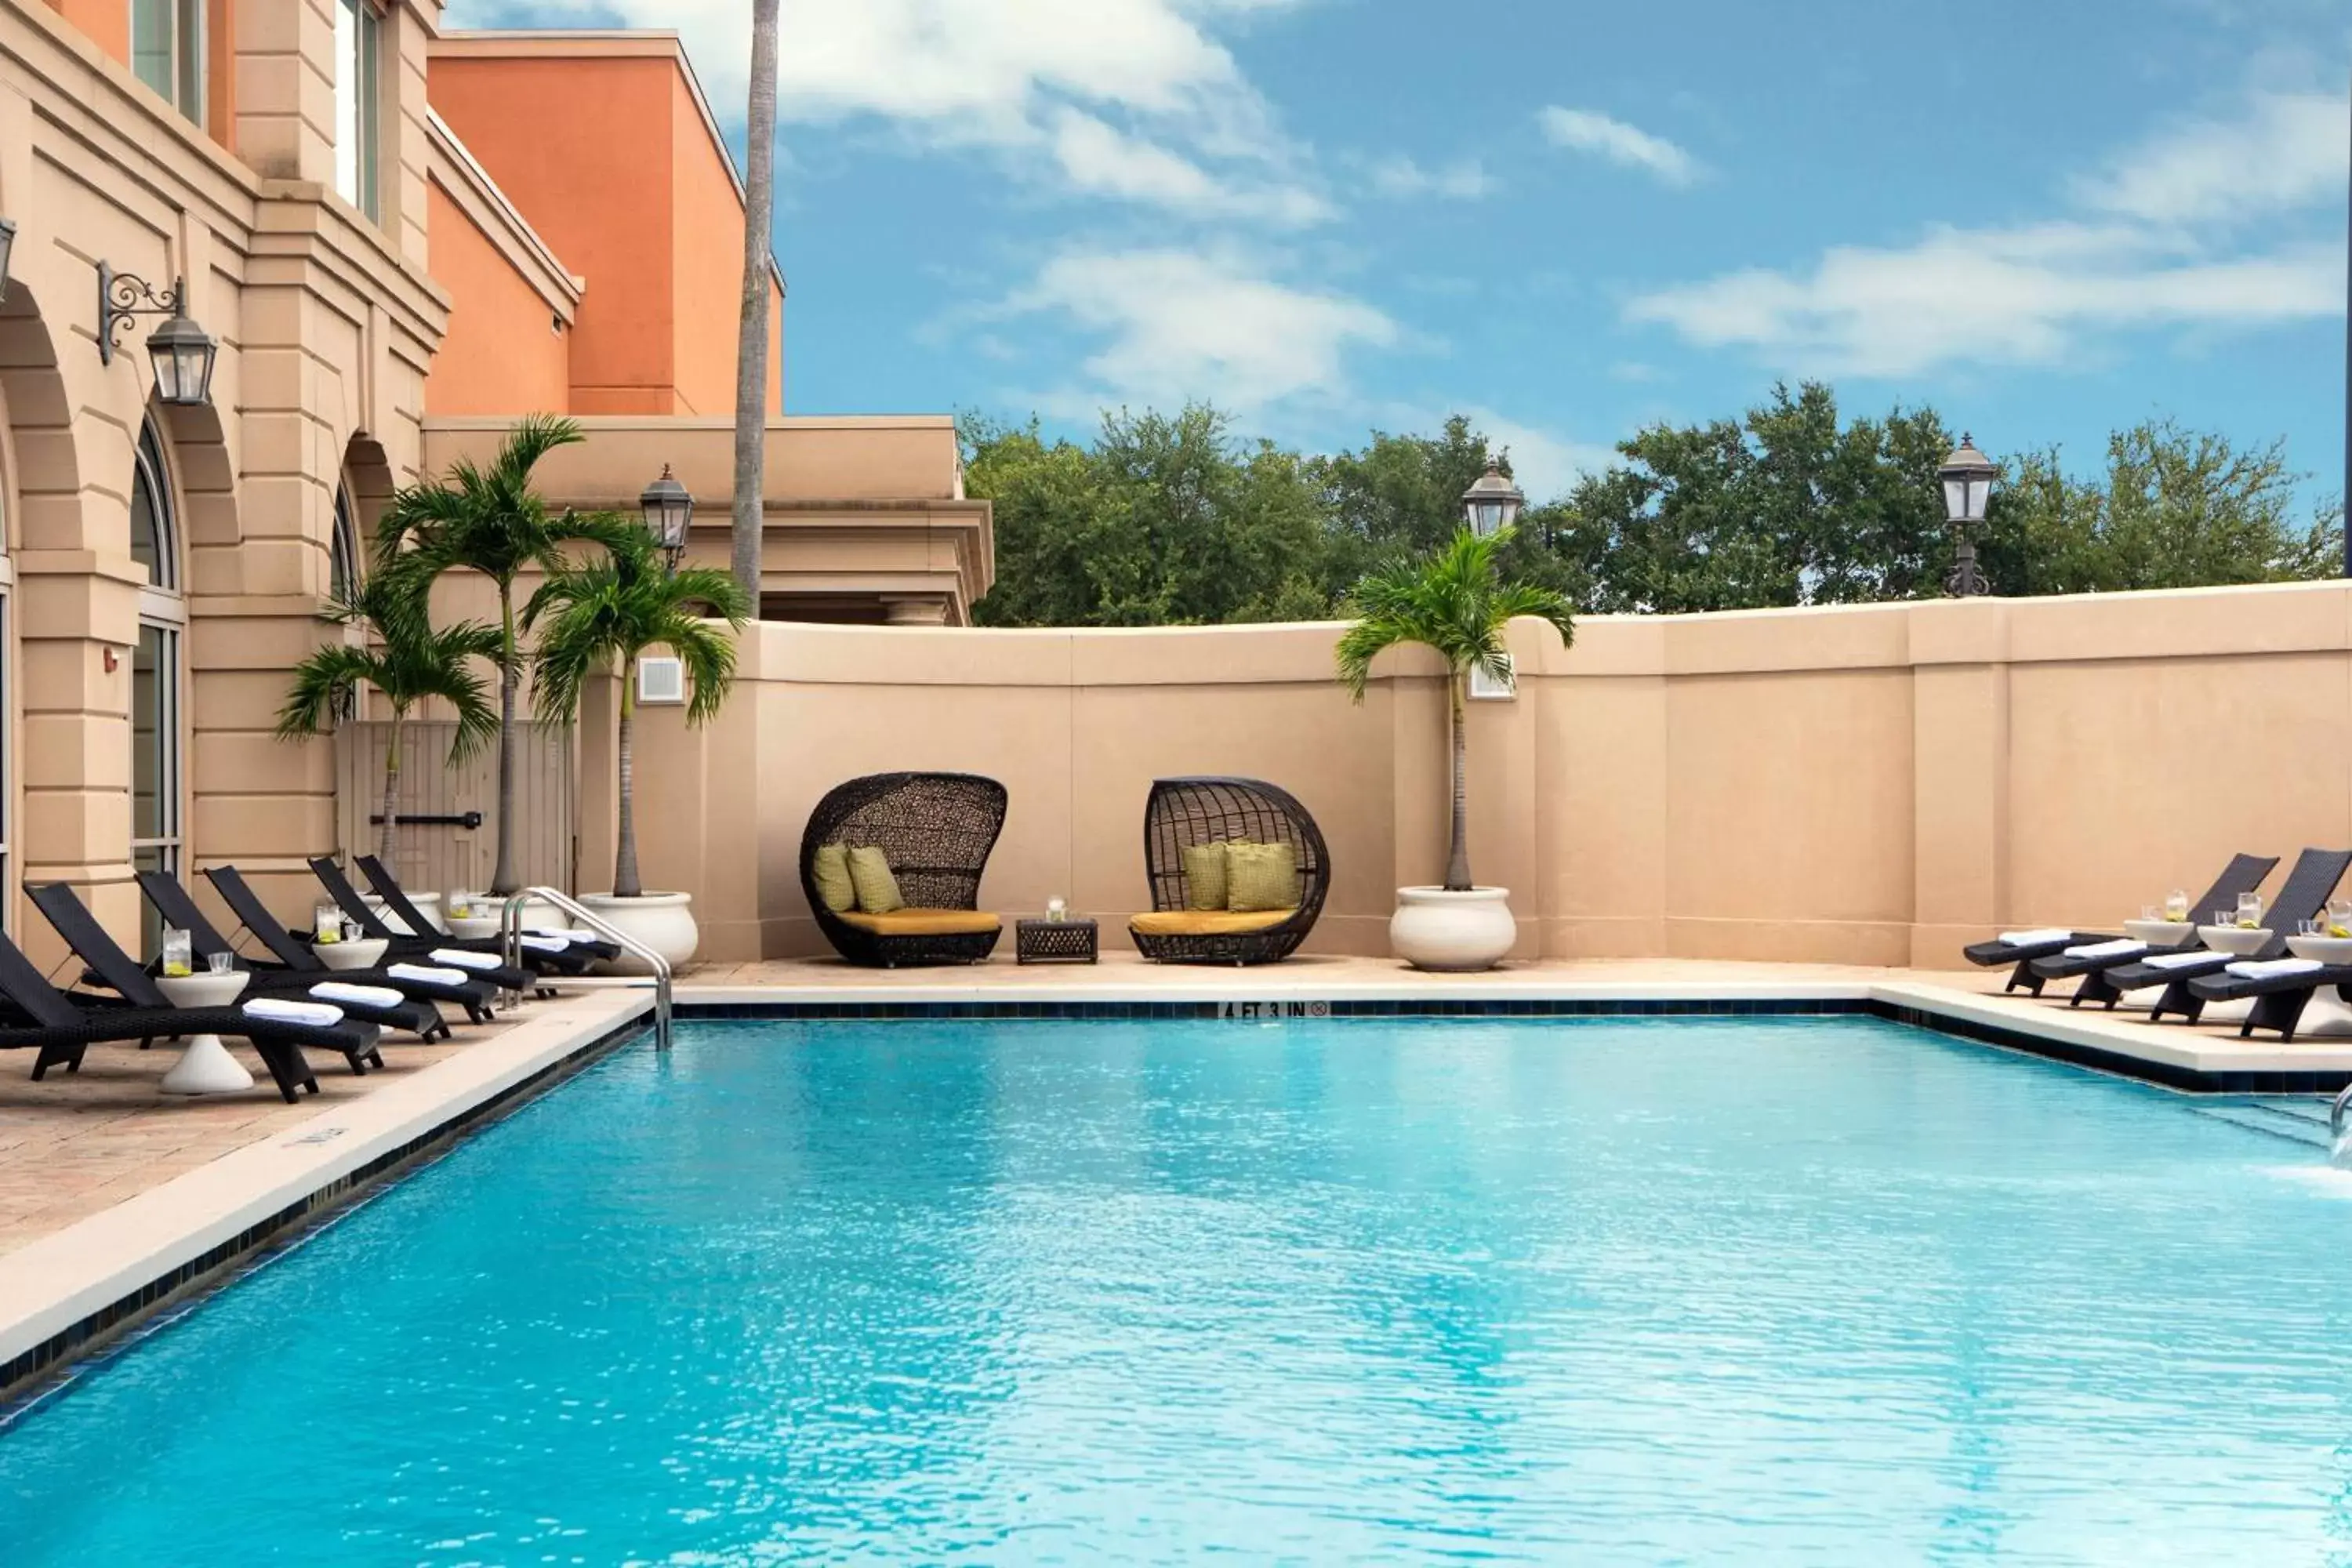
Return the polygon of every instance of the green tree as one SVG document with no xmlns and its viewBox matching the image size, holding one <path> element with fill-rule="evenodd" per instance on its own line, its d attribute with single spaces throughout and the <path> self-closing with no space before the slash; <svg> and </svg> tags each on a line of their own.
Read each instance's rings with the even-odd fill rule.
<svg viewBox="0 0 2352 1568">
<path fill-rule="evenodd" d="M 573 542 L 604 540 L 612 532 L 604 520 L 572 513 L 553 514 L 531 487 L 532 470 L 549 452 L 583 440 L 579 426 L 570 419 L 531 415 L 517 425 L 487 467 L 462 458 L 443 480 L 407 487 L 395 493 L 381 526 L 377 544 L 377 574 L 412 584 L 421 598 L 433 579 L 450 572 L 472 572 L 490 579 L 499 601 L 499 720 L 496 864 L 490 891 L 502 897 L 520 889 L 513 859 L 517 693 L 524 661 L 517 631 L 514 593 L 517 580 L 526 570 L 552 574 L 564 567 L 564 545 Z"/>
<path fill-rule="evenodd" d="M 567 726 L 575 720 L 585 682 L 596 671 L 617 666 L 620 704 L 617 736 L 618 813 L 614 895 L 631 899 L 643 895 L 634 822 L 634 731 L 638 660 L 648 648 L 666 646 L 682 661 L 692 692 L 684 715 L 691 727 L 714 718 L 732 686 L 736 645 L 703 617 L 706 611 L 722 619 L 739 636 L 751 618 L 751 599 L 730 573 L 698 567 L 669 573 L 654 540 L 642 526 L 612 517 L 605 521 L 605 558 L 563 567 L 536 590 L 522 614 L 525 628 L 540 629 L 534 660 L 534 699 L 542 714 Z"/>
<path fill-rule="evenodd" d="M 2242 451 L 2223 436 L 2186 431 L 2170 421 L 2154 421 L 2116 433 L 2108 443 L 2105 474 L 2094 479 L 2069 476 L 2055 447 L 2029 451 L 2011 459 L 1991 503 L 1982 556 L 1996 593 L 2012 595 L 2108 592 L 2333 577 L 2343 568 L 2341 508 L 2303 523 L 2295 520 L 2296 475 L 2287 466 L 2283 443 Z"/>
<path fill-rule="evenodd" d="M 276 731 L 281 740 L 327 733 L 338 720 L 352 711 L 358 689 L 370 686 L 383 694 L 389 716 L 377 854 L 392 864 L 397 841 L 397 803 L 404 760 L 403 728 L 416 705 L 436 698 L 449 705 L 457 723 L 447 760 L 453 767 L 470 758 L 498 735 L 499 717 L 473 665 L 475 660 L 495 660 L 501 646 L 497 629 L 469 621 L 437 629 L 429 625 L 422 595 L 397 578 L 378 574 L 334 601 L 325 618 L 337 625 L 362 628 L 369 641 L 323 645 L 296 666 L 292 686 L 279 711 Z"/>
<path fill-rule="evenodd" d="M 1363 700 L 1373 660 L 1391 647 L 1412 644 L 1432 648 L 1447 666 L 1450 710 L 1451 830 L 1446 889 L 1465 892 L 1473 887 L 1466 848 L 1466 735 L 1464 707 L 1467 675 L 1475 668 L 1499 680 L 1512 678 L 1505 649 L 1506 628 L 1516 616 L 1535 616 L 1554 626 L 1566 647 L 1574 641 L 1572 606 L 1563 595 L 1539 585 L 1506 579 L 1497 568 L 1512 531 L 1481 536 L 1465 526 L 1440 552 L 1417 558 L 1398 560 L 1370 574 L 1356 584 L 1345 607 L 1357 621 L 1341 637 L 1336 649 L 1339 678 L 1358 703 Z"/>
</svg>

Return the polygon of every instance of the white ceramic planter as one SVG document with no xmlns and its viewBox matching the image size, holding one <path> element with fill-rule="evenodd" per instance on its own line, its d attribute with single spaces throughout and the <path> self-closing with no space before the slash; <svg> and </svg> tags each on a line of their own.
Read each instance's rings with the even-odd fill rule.
<svg viewBox="0 0 2352 1568">
<path fill-rule="evenodd" d="M 1516 923 L 1507 904 L 1508 889 L 1478 887 L 1466 891 L 1451 891 L 1440 887 L 1411 887 L 1398 889 L 1399 906 L 1391 920 L 1391 937 L 1393 954 L 1420 970 L 1454 973 L 1487 970 L 1508 954 L 1518 938 Z"/>
<path fill-rule="evenodd" d="M 659 953 L 676 969 L 692 959 L 698 946 L 698 929 L 692 913 L 690 894 L 656 892 L 633 898 L 619 898 L 610 894 L 583 894 L 578 900 L 599 918 Z M 625 953 L 604 966 L 609 973 L 626 974 L 648 973 L 648 967 L 632 954 Z"/>
</svg>

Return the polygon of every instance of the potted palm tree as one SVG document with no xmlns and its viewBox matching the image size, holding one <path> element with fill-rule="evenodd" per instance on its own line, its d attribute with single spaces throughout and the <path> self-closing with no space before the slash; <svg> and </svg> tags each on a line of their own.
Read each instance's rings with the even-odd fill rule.
<svg viewBox="0 0 2352 1568">
<path fill-rule="evenodd" d="M 407 487 L 395 493 L 380 527 L 377 544 L 377 574 L 415 584 L 420 596 L 433 580 L 446 573 L 471 572 L 490 579 L 500 605 L 494 661 L 499 671 L 498 805 L 491 893 L 502 898 L 520 889 L 513 854 L 518 690 L 525 662 L 518 632 L 515 583 L 528 570 L 553 575 L 566 565 L 565 545 L 578 542 L 604 542 L 616 524 L 607 514 L 553 513 L 531 488 L 532 470 L 549 452 L 583 440 L 580 426 L 570 419 L 531 415 L 517 425 L 487 467 L 465 458 L 455 465 L 445 480 Z"/>
<path fill-rule="evenodd" d="M 575 721 L 586 680 L 609 667 L 619 675 L 617 831 L 614 887 L 610 894 L 583 894 L 581 901 L 602 918 L 644 942 L 675 965 L 691 959 L 698 940 L 688 893 L 646 891 L 639 869 L 634 809 L 634 749 L 638 661 L 649 648 L 666 647 L 681 660 L 691 689 L 684 717 L 696 727 L 716 716 L 733 682 L 736 647 L 705 617 L 716 616 L 740 635 L 750 619 L 751 603 L 730 573 L 702 568 L 670 569 L 651 535 L 639 524 L 613 517 L 601 521 L 604 557 L 564 567 L 538 589 L 522 612 L 523 626 L 536 634 L 533 693 L 541 715 L 566 725 Z"/>
<path fill-rule="evenodd" d="M 353 709 L 357 690 L 370 686 L 383 695 L 389 713 L 377 854 L 388 865 L 395 864 L 397 808 L 404 760 L 403 728 L 418 704 L 436 698 L 447 704 L 457 721 L 448 761 L 454 767 L 478 753 L 498 733 L 499 721 L 474 661 L 496 658 L 500 640 L 496 629 L 471 621 L 436 629 L 429 624 L 422 595 L 403 580 L 378 575 L 337 598 L 325 615 L 328 621 L 365 630 L 367 641 L 329 644 L 315 650 L 294 668 L 294 682 L 279 711 L 276 733 L 287 741 L 323 733 Z"/>
<path fill-rule="evenodd" d="M 1349 595 L 1348 612 L 1355 620 L 1337 647 L 1339 679 L 1359 703 L 1363 700 L 1374 658 L 1391 647 L 1417 644 L 1433 650 L 1447 667 L 1450 710 L 1451 821 L 1447 875 L 1443 887 L 1402 887 L 1391 932 L 1395 953 L 1420 969 L 1470 972 L 1488 968 L 1507 954 L 1517 937 L 1506 888 L 1475 886 L 1467 856 L 1465 701 L 1467 679 L 1474 668 L 1505 683 L 1514 677 L 1504 644 L 1508 623 L 1519 616 L 1538 617 L 1557 629 L 1565 646 L 1573 641 L 1572 606 L 1563 595 L 1537 585 L 1501 581 L 1496 558 L 1513 534 L 1508 528 L 1484 534 L 1465 527 L 1448 544 L 1426 559 L 1397 562 L 1364 576 Z"/>
</svg>

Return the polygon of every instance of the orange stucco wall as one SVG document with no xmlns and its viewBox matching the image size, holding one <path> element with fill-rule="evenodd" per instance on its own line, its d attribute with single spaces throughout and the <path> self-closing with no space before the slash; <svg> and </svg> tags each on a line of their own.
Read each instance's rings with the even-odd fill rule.
<svg viewBox="0 0 2352 1568">
<path fill-rule="evenodd" d="M 570 358 L 565 335 L 553 330 L 553 312 L 492 241 L 436 184 L 429 188 L 428 202 L 429 270 L 451 299 L 450 330 L 426 384 L 426 413 L 436 416 L 507 415 L 568 408 Z"/>
<path fill-rule="evenodd" d="M 549 58 L 436 54 L 428 89 L 434 107 L 564 266 L 587 282 L 571 342 L 567 411 L 577 414 L 707 415 L 731 413 L 742 223 L 740 204 L 674 58 L 640 54 L 599 58 L 574 54 Z M 772 408 L 781 412 L 781 353 L 772 353 Z"/>
<path fill-rule="evenodd" d="M 49 0 L 50 7 L 91 39 L 110 56 L 127 66 L 130 60 L 129 21 L 130 7 L 126 0 Z"/>
</svg>

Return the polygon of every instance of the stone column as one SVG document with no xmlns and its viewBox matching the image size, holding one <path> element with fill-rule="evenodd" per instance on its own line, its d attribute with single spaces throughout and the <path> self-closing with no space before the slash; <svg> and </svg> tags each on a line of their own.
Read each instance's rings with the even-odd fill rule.
<svg viewBox="0 0 2352 1568">
<path fill-rule="evenodd" d="M 2009 918 L 2009 715 L 2008 606 L 1996 599 L 1924 603 L 1911 608 L 1909 625 L 1914 682 L 1915 895 L 1910 962 L 1916 968 L 1953 968 L 1960 948 L 1995 933 Z"/>
<path fill-rule="evenodd" d="M 235 149 L 254 170 L 267 176 L 331 186 L 334 179 L 334 0 L 251 0 L 234 8 Z"/>
</svg>

